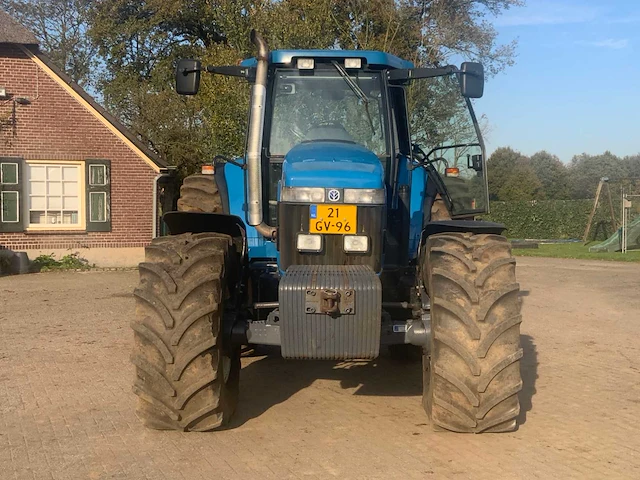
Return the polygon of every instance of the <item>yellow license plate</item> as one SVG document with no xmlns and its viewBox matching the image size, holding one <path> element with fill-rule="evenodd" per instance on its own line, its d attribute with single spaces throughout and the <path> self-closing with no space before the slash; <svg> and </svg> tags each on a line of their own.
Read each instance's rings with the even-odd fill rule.
<svg viewBox="0 0 640 480">
<path fill-rule="evenodd" d="M 335 234 L 353 234 L 357 233 L 357 206 L 353 205 L 327 205 L 319 204 L 310 206 L 310 210 L 309 229 L 310 233 Z"/>
</svg>

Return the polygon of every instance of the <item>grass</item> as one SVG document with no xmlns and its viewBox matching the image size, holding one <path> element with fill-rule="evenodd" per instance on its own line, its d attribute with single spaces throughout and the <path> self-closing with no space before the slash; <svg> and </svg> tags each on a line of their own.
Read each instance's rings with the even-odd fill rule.
<svg viewBox="0 0 640 480">
<path fill-rule="evenodd" d="M 513 249 L 513 254 L 519 256 L 541 257 L 564 258 L 612 261 L 635 262 L 640 262 L 640 250 L 630 251 L 625 254 L 619 252 L 593 253 L 589 253 L 589 247 L 597 243 L 592 243 L 586 246 L 581 243 L 564 243 L 562 244 L 540 244 L 538 249 Z"/>
<path fill-rule="evenodd" d="M 56 260 L 54 254 L 38 256 L 32 263 L 32 270 L 38 272 L 43 272 L 57 270 L 85 270 L 89 269 L 94 265 L 90 265 L 88 261 L 80 256 L 78 252 L 76 252 L 63 256 L 60 260 Z"/>
</svg>

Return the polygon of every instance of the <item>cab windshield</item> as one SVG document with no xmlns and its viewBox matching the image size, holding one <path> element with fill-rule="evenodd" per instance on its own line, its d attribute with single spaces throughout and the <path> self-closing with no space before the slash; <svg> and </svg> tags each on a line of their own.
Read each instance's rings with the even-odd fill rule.
<svg viewBox="0 0 640 480">
<path fill-rule="evenodd" d="M 313 71 L 277 70 L 274 88 L 269 149 L 270 156 L 284 156 L 292 147 L 303 142 L 320 141 L 337 141 L 354 143 L 364 146 L 379 156 L 387 154 L 387 144 L 383 116 L 383 102 L 380 73 L 370 72 L 348 72 L 350 78 L 346 78 L 332 65 L 324 65 Z"/>
</svg>

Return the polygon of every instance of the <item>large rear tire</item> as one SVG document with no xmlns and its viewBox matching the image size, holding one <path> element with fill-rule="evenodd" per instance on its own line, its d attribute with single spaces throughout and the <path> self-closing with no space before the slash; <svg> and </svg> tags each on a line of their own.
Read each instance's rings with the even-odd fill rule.
<svg viewBox="0 0 640 480">
<path fill-rule="evenodd" d="M 515 259 L 511 256 L 510 243 L 503 236 L 447 233 L 429 237 L 422 263 L 422 278 L 431 300 L 432 338 L 429 355 L 423 357 L 424 385 L 423 402 L 435 428 L 459 432 L 503 432 L 515 430 L 520 409 L 518 395 L 522 385 L 519 363 L 524 351 L 520 348 L 520 326 L 521 322 L 519 288 L 515 278 Z"/>
<path fill-rule="evenodd" d="M 134 331 L 134 345 L 131 360 L 137 369 L 133 390 L 138 396 L 138 416 L 149 428 L 188 431 L 208 431 L 219 427 L 228 422 L 236 407 L 238 396 L 240 365 L 240 349 L 229 350 L 223 345 L 222 322 L 225 302 L 230 299 L 228 279 L 237 265 L 230 236 L 212 233 L 201 233 L 156 238 L 146 249 L 146 261 L 140 264 L 140 284 L 134 293 L 136 301 L 136 316 L 131 325 Z"/>
<path fill-rule="evenodd" d="M 221 198 L 214 176 L 210 175 L 197 174 L 186 177 L 183 181 L 180 191 L 180 197 L 177 204 L 179 211 L 191 212 L 220 213 L 223 211 Z"/>
</svg>

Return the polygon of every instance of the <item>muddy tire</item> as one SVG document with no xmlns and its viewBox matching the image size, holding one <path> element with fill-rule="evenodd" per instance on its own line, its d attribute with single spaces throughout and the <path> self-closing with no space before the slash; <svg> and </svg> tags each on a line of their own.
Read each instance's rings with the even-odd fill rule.
<svg viewBox="0 0 640 480">
<path fill-rule="evenodd" d="M 223 213 L 221 198 L 215 179 L 212 175 L 207 175 L 197 174 L 186 177 L 183 181 L 180 191 L 180 197 L 178 201 L 178 211 L 190 212 Z"/>
<path fill-rule="evenodd" d="M 219 427 L 228 422 L 236 407 L 238 396 L 240 365 L 240 350 L 227 351 L 223 348 L 222 321 L 225 303 L 229 298 L 228 272 L 233 273 L 235 253 L 229 236 L 212 233 L 201 233 L 156 238 L 146 249 L 146 261 L 140 264 L 140 283 L 134 294 L 136 302 L 136 315 L 131 325 L 134 332 L 134 345 L 131 360 L 135 366 L 136 374 L 133 390 L 138 397 L 137 415 L 149 428 L 187 431 L 208 431 Z"/>
<path fill-rule="evenodd" d="M 448 234 L 429 236 L 422 263 L 422 277 L 431 300 L 432 330 L 433 334 L 429 352 L 423 358 L 424 385 L 423 402 L 434 428 L 460 432 L 505 432 L 515 430 L 520 409 L 518 393 L 522 388 L 520 365 L 523 351 L 520 347 L 520 311 L 519 286 L 515 278 L 515 260 L 511 255 L 510 245 L 506 238 L 496 235 Z"/>
</svg>

